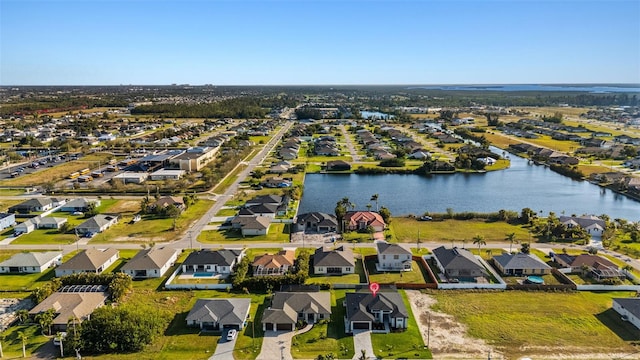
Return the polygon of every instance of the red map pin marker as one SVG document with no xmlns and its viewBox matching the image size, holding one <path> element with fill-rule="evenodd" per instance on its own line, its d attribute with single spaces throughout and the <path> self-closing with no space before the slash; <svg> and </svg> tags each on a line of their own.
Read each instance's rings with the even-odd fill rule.
<svg viewBox="0 0 640 360">
<path fill-rule="evenodd" d="M 372 293 L 374 297 L 375 297 L 380 288 L 380 285 L 378 283 L 374 282 L 369 285 L 369 289 Z"/>
</svg>

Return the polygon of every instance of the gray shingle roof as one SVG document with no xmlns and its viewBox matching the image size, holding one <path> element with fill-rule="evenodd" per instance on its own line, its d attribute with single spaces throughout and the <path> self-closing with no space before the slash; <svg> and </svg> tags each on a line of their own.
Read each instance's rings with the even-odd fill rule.
<svg viewBox="0 0 640 360">
<path fill-rule="evenodd" d="M 225 325 L 228 324 L 237 324 L 242 325 L 249 311 L 251 301 L 247 298 L 229 298 L 225 299 L 198 299 L 189 313 L 186 318 L 187 321 L 195 321 L 199 323 L 204 322 L 211 322 Z"/>
<path fill-rule="evenodd" d="M 95 271 L 107 261 L 115 255 L 119 254 L 118 250 L 113 248 L 101 249 L 90 248 L 79 253 L 58 267 L 59 270 L 86 270 Z"/>
<path fill-rule="evenodd" d="M 624 308 L 630 313 L 639 318 L 640 318 L 640 298 L 636 297 L 637 298 L 615 298 L 612 300 L 618 303 L 618 304 Z"/>
<path fill-rule="evenodd" d="M 313 266 L 336 267 L 341 267 L 348 266 L 355 267 L 353 252 L 349 248 L 341 247 L 334 250 L 323 248 L 321 247 L 316 250 L 313 257 Z"/>
<path fill-rule="evenodd" d="M 239 257 L 243 250 L 228 249 L 214 250 L 210 250 L 207 249 L 194 252 L 188 255 L 188 256 L 183 263 L 183 265 L 194 265 L 215 264 L 219 266 L 231 266 L 235 260 Z"/>
<path fill-rule="evenodd" d="M 39 252 L 19 253 L 4 261 L 0 263 L 0 266 L 8 267 L 11 266 L 34 267 L 38 267 L 43 265 L 60 256 L 61 252 L 53 252 Z"/>
<path fill-rule="evenodd" d="M 146 249 L 139 252 L 121 268 L 122 271 L 133 270 L 160 269 L 179 251 L 175 249 L 163 247 L 164 248 L 156 248 Z"/>
<path fill-rule="evenodd" d="M 407 255 L 405 254 L 411 255 L 412 253 L 401 246 L 397 244 L 392 244 L 382 241 L 376 241 L 377 254 L 394 255 Z"/>
<path fill-rule="evenodd" d="M 374 297 L 370 292 L 358 292 L 354 293 L 346 293 L 346 316 L 348 321 L 366 321 L 373 320 L 373 316 L 371 314 L 371 310 L 391 310 L 393 316 L 399 316 L 408 317 L 408 312 L 405 306 L 402 298 L 398 292 L 380 292 Z"/>
<path fill-rule="evenodd" d="M 504 253 L 504 254 L 493 257 L 494 261 L 498 262 L 505 270 L 512 269 L 550 269 L 550 266 L 545 263 L 538 258 L 534 255 L 521 253 L 515 254 Z"/>
<path fill-rule="evenodd" d="M 465 249 L 461 249 L 456 247 L 452 249 L 448 249 L 442 246 L 433 250 L 434 255 L 446 270 L 455 269 L 467 270 L 474 269 L 478 269 L 485 271 L 484 267 L 480 263 L 471 252 Z"/>
</svg>

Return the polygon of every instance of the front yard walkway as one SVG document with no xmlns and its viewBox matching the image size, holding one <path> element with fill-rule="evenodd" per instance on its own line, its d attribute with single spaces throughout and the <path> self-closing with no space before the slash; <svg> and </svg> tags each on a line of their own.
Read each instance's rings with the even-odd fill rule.
<svg viewBox="0 0 640 360">
<path fill-rule="evenodd" d="M 360 359 L 361 354 L 363 349 L 365 351 L 366 359 L 376 359 L 373 348 L 371 338 L 371 331 L 367 330 L 354 330 L 353 332 L 354 346 L 355 354 L 353 358 L 355 360 Z"/>
<path fill-rule="evenodd" d="M 292 336 L 299 334 L 304 333 L 312 329 L 312 325 L 307 325 L 306 327 L 297 331 L 275 331 L 271 330 L 265 331 L 261 351 L 255 360 L 274 360 L 278 359 L 285 360 L 293 360 L 291 353 Z"/>
</svg>

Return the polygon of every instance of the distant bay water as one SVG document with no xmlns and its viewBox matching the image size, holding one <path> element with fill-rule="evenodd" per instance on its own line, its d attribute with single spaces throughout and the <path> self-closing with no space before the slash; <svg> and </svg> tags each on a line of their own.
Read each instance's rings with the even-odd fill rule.
<svg viewBox="0 0 640 360">
<path fill-rule="evenodd" d="M 576 92 L 599 93 L 640 93 L 640 84 L 558 84 L 508 84 L 503 85 L 435 85 L 417 86 L 409 87 L 409 89 L 443 90 L 458 91 L 499 91 L 506 92 L 529 91 L 556 92 Z"/>
</svg>

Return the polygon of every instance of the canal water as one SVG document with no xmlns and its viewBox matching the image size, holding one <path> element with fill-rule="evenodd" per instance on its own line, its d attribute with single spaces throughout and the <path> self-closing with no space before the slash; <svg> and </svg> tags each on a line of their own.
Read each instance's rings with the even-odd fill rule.
<svg viewBox="0 0 640 360">
<path fill-rule="evenodd" d="M 387 207 L 394 216 L 413 214 L 420 215 L 426 211 L 433 212 L 445 212 L 449 207 L 456 211 L 493 212 L 501 209 L 519 211 L 523 208 L 527 207 L 545 216 L 552 210 L 557 215 L 607 214 L 612 218 L 622 218 L 632 221 L 640 221 L 640 203 L 624 196 L 585 181 L 576 181 L 558 174 L 543 166 L 529 164 L 527 160 L 514 155 L 509 155 L 512 164 L 509 169 L 481 174 L 454 174 L 425 176 L 405 175 L 307 174 L 304 186 L 304 192 L 298 213 L 317 211 L 333 213 L 337 202 L 344 197 L 348 197 L 358 210 L 367 210 L 366 205 L 371 204 L 374 211 L 377 205 L 370 199 L 373 194 L 379 194 L 379 205 Z"/>
</svg>

